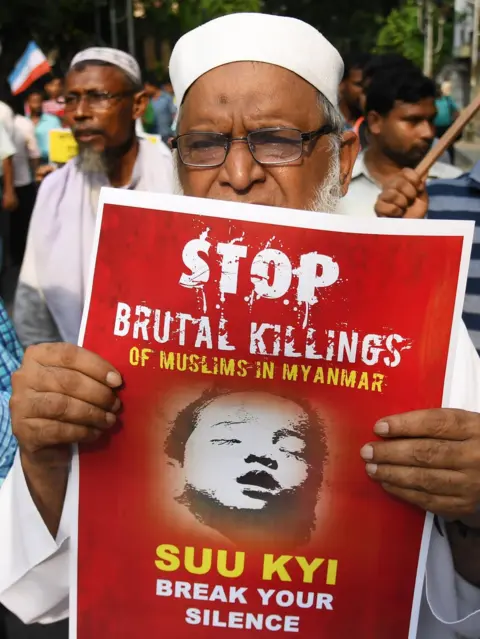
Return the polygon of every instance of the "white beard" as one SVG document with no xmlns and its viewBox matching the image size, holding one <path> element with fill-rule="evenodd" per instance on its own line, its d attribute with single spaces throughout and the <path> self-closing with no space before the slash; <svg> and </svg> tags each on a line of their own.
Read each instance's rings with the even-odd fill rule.
<svg viewBox="0 0 480 639">
<path fill-rule="evenodd" d="M 104 154 L 101 152 L 96 151 L 88 147 L 80 149 L 79 155 L 77 157 L 77 166 L 80 171 L 87 174 L 94 173 L 107 174 L 108 170 L 107 163 Z"/>
<path fill-rule="evenodd" d="M 322 185 L 318 186 L 313 200 L 307 210 L 316 212 L 333 213 L 335 212 L 342 197 L 340 182 L 340 160 L 338 152 L 333 151 L 328 171 Z"/>
<path fill-rule="evenodd" d="M 323 183 L 316 188 L 314 198 L 310 204 L 304 209 L 309 211 L 331 213 L 335 212 L 342 197 L 340 185 L 340 158 L 337 151 L 333 151 L 328 171 Z M 179 163 L 178 152 L 174 151 L 174 193 L 177 195 L 184 195 L 184 191 L 179 176 Z"/>
</svg>

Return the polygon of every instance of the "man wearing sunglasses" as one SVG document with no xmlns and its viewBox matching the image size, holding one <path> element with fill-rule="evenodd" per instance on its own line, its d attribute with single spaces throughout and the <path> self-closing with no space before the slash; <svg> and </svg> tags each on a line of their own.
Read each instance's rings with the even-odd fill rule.
<svg viewBox="0 0 480 639">
<path fill-rule="evenodd" d="M 144 92 L 139 66 L 135 59 L 122 51 L 105 48 L 90 48 L 76 55 L 66 79 L 64 96 L 58 98 L 65 110 L 65 123 L 71 127 L 79 148 L 79 156 L 45 179 L 40 189 L 33 215 L 15 303 L 14 316 L 17 331 L 24 346 L 42 342 L 63 341 L 76 342 L 78 337 L 100 190 L 102 186 L 161 192 L 173 192 L 172 155 L 166 145 L 138 139 L 135 133 L 135 121 L 142 117 L 148 102 Z"/>
<path fill-rule="evenodd" d="M 346 131 L 337 105 L 338 88 L 344 71 L 341 57 L 328 41 L 314 28 L 295 19 L 261 14 L 234 14 L 209 22 L 181 38 L 172 55 L 170 73 L 180 109 L 175 147 L 180 191 L 191 196 L 317 211 L 332 211 L 347 190 L 358 149 L 357 135 Z M 97 355 L 69 344 L 46 344 L 30 350 L 13 382 L 12 425 L 21 450 L 0 494 L 0 601 L 26 621 L 49 623 L 69 615 L 68 564 L 76 497 L 69 480 L 70 444 L 101 439 L 115 423 L 121 404 L 116 392 L 123 382 L 119 371 Z M 393 496 L 440 516 L 431 538 L 418 639 L 479 639 L 480 628 L 480 360 L 462 324 L 455 346 L 450 409 L 433 408 L 387 417 L 372 425 L 372 439 L 359 450 L 358 464 L 364 464 L 367 475 Z M 378 601 L 378 614 L 382 615 L 382 602 Z"/>
</svg>

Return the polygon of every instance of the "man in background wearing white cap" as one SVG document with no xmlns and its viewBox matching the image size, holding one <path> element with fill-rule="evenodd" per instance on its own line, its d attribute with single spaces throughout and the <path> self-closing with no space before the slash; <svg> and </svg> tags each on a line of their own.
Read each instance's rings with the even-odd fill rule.
<svg viewBox="0 0 480 639">
<path fill-rule="evenodd" d="M 143 89 L 139 66 L 135 59 L 122 51 L 105 48 L 90 48 L 76 55 L 66 79 L 64 102 L 66 123 L 71 127 L 79 146 L 79 156 L 44 180 L 40 189 L 33 215 L 15 302 L 14 316 L 16 329 L 24 346 L 42 342 L 61 341 L 77 341 L 83 307 L 86 280 L 88 273 L 99 193 L 102 186 L 171 193 L 173 187 L 172 152 L 164 145 L 138 139 L 135 134 L 135 121 L 142 117 L 148 102 Z"/>
<path fill-rule="evenodd" d="M 178 151 L 179 186 L 187 195 L 312 210 L 334 210 L 339 199 L 347 190 L 358 145 L 356 135 L 343 131 L 343 122 L 337 111 L 337 94 L 343 66 L 337 51 L 313 28 L 296 20 L 258 14 L 238 14 L 218 19 L 184 36 L 177 45 L 171 60 L 171 78 L 181 107 L 175 147 Z M 97 439 L 114 424 L 120 405 L 115 392 L 122 382 L 118 371 L 96 355 L 70 345 L 47 345 L 29 352 L 13 384 L 12 423 L 21 450 L 0 494 L 0 601 L 27 621 L 53 621 L 68 615 L 68 543 L 75 497 L 68 488 L 70 444 Z M 480 554 L 479 521 L 475 514 L 480 498 L 480 361 L 463 326 L 456 345 L 451 404 L 462 410 L 427 410 L 384 418 L 374 430 L 383 440 L 365 444 L 361 452 L 368 474 L 394 496 L 459 521 L 447 526 L 442 519 L 433 533 L 429 553 L 426 590 L 421 612 L 419 639 L 452 639 L 458 634 L 473 639 L 480 635 L 480 591 L 472 583 L 480 583 L 480 569 L 472 560 Z"/>
</svg>

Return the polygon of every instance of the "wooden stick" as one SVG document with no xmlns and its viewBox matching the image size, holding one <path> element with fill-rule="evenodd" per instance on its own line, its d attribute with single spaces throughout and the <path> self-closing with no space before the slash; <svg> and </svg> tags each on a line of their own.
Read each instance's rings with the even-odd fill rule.
<svg viewBox="0 0 480 639">
<path fill-rule="evenodd" d="M 459 116 L 438 142 L 428 153 L 416 168 L 416 172 L 420 177 L 425 178 L 432 167 L 439 159 L 448 148 L 458 138 L 462 131 L 480 109 L 480 93 L 473 101 L 473 102 L 462 111 Z"/>
</svg>

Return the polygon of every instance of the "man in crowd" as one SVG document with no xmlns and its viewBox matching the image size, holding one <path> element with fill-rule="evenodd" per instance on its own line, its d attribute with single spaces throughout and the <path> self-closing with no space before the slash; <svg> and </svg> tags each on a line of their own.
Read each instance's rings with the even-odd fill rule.
<svg viewBox="0 0 480 639">
<path fill-rule="evenodd" d="M 32 219 L 26 250 L 15 301 L 14 318 L 18 334 L 24 345 L 62 340 L 77 343 L 86 289 L 99 195 L 102 186 L 171 193 L 174 187 L 171 152 L 162 145 L 138 139 L 135 134 L 135 121 L 142 117 L 147 101 L 142 85 L 139 67 L 135 59 L 123 52 L 105 48 L 92 48 L 79 53 L 74 59 L 66 79 L 65 96 L 65 117 L 79 145 L 79 156 L 46 178 L 40 188 Z"/>
<path fill-rule="evenodd" d="M 399 54 L 384 54 L 370 57 L 363 70 L 363 76 L 361 102 L 362 117 L 358 120 L 354 128 L 355 132 L 359 138 L 360 142 L 360 146 L 363 151 L 368 145 L 368 126 L 365 118 L 366 100 L 366 95 L 376 73 L 380 71 L 384 72 L 388 68 L 391 72 L 395 72 L 395 69 L 400 69 L 404 67 L 411 68 L 415 68 L 412 62 Z"/>
<path fill-rule="evenodd" d="M 17 199 L 15 189 L 13 161 L 13 157 L 15 153 L 15 147 L 11 136 L 7 131 L 3 124 L 0 123 L 0 189 L 2 197 L 2 207 L 4 211 L 9 211 L 14 209 L 17 204 Z"/>
<path fill-rule="evenodd" d="M 342 61 L 335 49 L 313 28 L 295 19 L 257 14 L 234 14 L 215 20 L 184 36 L 177 44 L 171 60 L 171 77 L 181 109 L 175 145 L 178 151 L 179 176 L 185 195 L 311 210 L 334 210 L 340 196 L 347 191 L 359 141 L 353 133 L 345 131 L 337 106 L 338 86 L 343 74 Z M 120 402 L 115 395 L 122 382 L 119 372 L 98 356 L 69 344 L 46 344 L 30 350 L 19 373 L 15 375 L 11 422 L 21 450 L 0 494 L 0 601 L 25 620 L 49 622 L 68 616 L 68 586 L 69 538 L 74 517 L 75 495 L 68 481 L 71 444 L 96 441 L 115 424 Z M 421 608 L 418 639 L 451 639 L 459 635 L 474 639 L 480 634 L 480 564 L 480 518 L 478 514 L 480 475 L 480 360 L 462 325 L 455 344 L 451 395 L 446 401 L 457 409 L 431 409 L 383 418 L 374 430 L 381 439 L 365 446 L 361 453 L 373 481 L 398 498 L 450 520 L 441 519 L 430 540 L 425 591 Z M 272 164 L 272 128 L 281 128 L 274 146 L 276 150 Z M 278 166 L 279 144 L 284 162 Z M 320 62 L 312 68 L 312 58 Z"/>
<path fill-rule="evenodd" d="M 363 114 L 363 106 L 362 102 L 363 90 L 363 79 L 364 70 L 372 57 L 367 54 L 351 54 L 344 59 L 345 66 L 344 75 L 339 90 L 339 107 L 348 128 L 354 129 Z"/>
<path fill-rule="evenodd" d="M 44 102 L 42 93 L 37 90 L 32 90 L 28 97 L 27 101 L 29 116 L 34 125 L 37 142 L 40 152 L 41 164 L 47 164 L 49 160 L 49 135 L 51 130 L 62 128 L 62 124 L 60 120 L 57 116 L 50 113 L 45 113 L 43 109 Z"/>
<path fill-rule="evenodd" d="M 438 137 L 442 137 L 459 116 L 460 111 L 451 94 L 451 82 L 445 80 L 438 89 L 436 104 L 437 114 L 434 122 Z M 448 150 L 450 158 L 451 164 L 455 164 L 455 152 L 454 145 L 451 145 Z"/>
<path fill-rule="evenodd" d="M 18 200 L 15 188 L 15 180 L 13 160 L 15 153 L 15 146 L 11 135 L 14 127 L 7 129 L 0 121 L 0 212 L 5 214 L 15 210 L 18 205 Z M 4 249 L 3 245 L 6 227 L 4 214 L 0 220 L 0 274 L 2 270 L 4 259 Z"/>
<path fill-rule="evenodd" d="M 44 89 L 48 97 L 43 104 L 43 112 L 47 114 L 56 115 L 60 120 L 64 117 L 65 110 L 61 100 L 63 93 L 63 81 L 62 77 L 56 74 L 52 74 L 51 78 L 45 85 Z"/>
<path fill-rule="evenodd" d="M 404 168 L 415 168 L 430 149 L 435 137 L 434 121 L 436 114 L 435 100 L 436 96 L 436 87 L 433 81 L 425 76 L 413 65 L 404 65 L 379 69 L 371 78 L 366 94 L 366 119 L 368 131 L 369 145 L 360 155 L 356 162 L 349 191 L 339 207 L 339 212 L 355 216 L 375 215 L 374 211 L 375 203 L 383 188 L 392 178 Z M 450 165 L 439 162 L 434 165 L 429 173 L 429 180 L 456 177 L 462 172 Z"/>
<path fill-rule="evenodd" d="M 7 81 L 0 81 L 0 122 L 5 128 L 8 134 L 11 135 L 12 134 L 14 114 L 12 109 L 9 104 L 11 98 L 11 94 L 10 87 Z"/>
<path fill-rule="evenodd" d="M 316 414 L 306 403 L 270 393 L 256 391 L 228 392 L 213 388 L 207 391 L 178 414 L 168 435 L 165 446 L 166 455 L 178 478 L 173 483 L 183 488 L 175 500 L 195 518 L 173 515 L 175 519 L 186 519 L 189 530 L 196 528 L 199 535 L 227 540 L 244 549 L 250 545 L 257 548 L 267 542 L 270 548 L 277 547 L 294 549 L 309 542 L 316 525 L 315 510 L 323 477 L 323 463 L 326 458 L 326 445 L 323 425 Z"/>
<path fill-rule="evenodd" d="M 63 79 L 58 75 L 54 73 L 47 77 L 47 81 L 44 86 L 44 92 L 48 98 L 44 99 L 44 95 L 40 93 L 43 101 L 42 106 L 42 112 L 45 114 L 53 115 L 62 120 L 64 113 L 64 106 L 62 101 L 63 91 Z M 28 100 L 25 105 L 25 114 L 30 117 L 31 114 L 31 109 Z"/>
<path fill-rule="evenodd" d="M 149 73 L 145 80 L 145 90 L 155 113 L 156 128 L 155 133 L 161 136 L 162 139 L 166 144 L 173 135 L 172 128 L 176 112 L 172 96 L 162 88 L 162 83 L 156 77 L 154 73 Z"/>
<path fill-rule="evenodd" d="M 23 103 L 22 99 L 12 99 L 11 104 L 15 114 L 13 124 L 13 133 L 12 138 L 16 150 L 13 159 L 15 189 L 18 201 L 18 206 L 11 214 L 9 222 L 10 255 L 13 265 L 20 267 L 23 259 L 29 225 L 36 197 L 36 190 L 34 177 L 40 161 L 40 151 L 38 146 L 33 123 L 30 119 L 22 115 Z"/>
</svg>

